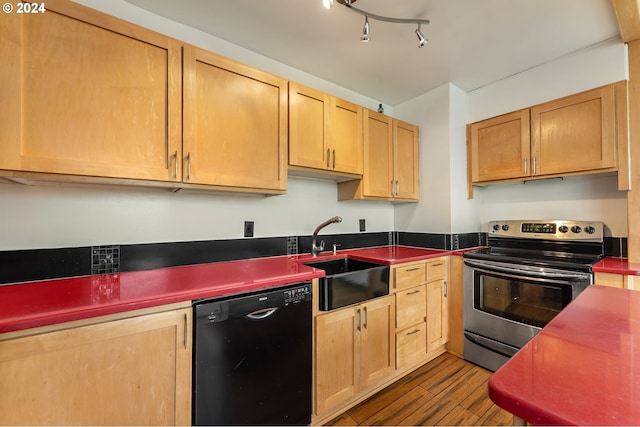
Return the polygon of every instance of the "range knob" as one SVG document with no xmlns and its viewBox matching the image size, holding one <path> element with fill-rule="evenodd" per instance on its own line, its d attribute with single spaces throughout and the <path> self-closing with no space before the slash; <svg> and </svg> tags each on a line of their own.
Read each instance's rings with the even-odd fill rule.
<svg viewBox="0 0 640 427">
<path fill-rule="evenodd" d="M 567 233 L 569 229 L 568 228 L 566 225 L 563 225 L 558 228 L 558 230 L 562 233 Z"/>
<path fill-rule="evenodd" d="M 594 234 L 596 230 L 593 226 L 590 225 L 586 227 L 584 231 L 589 234 Z"/>
<path fill-rule="evenodd" d="M 498 231 L 500 228 L 499 224 L 494 224 L 493 227 L 492 227 L 494 231 Z"/>
<path fill-rule="evenodd" d="M 576 234 L 580 233 L 582 230 L 581 226 L 575 225 L 573 227 L 572 225 L 571 231 Z"/>
<path fill-rule="evenodd" d="M 505 224 L 503 225 L 502 226 L 502 230 L 504 231 L 508 231 L 509 229 L 509 225 Z"/>
</svg>

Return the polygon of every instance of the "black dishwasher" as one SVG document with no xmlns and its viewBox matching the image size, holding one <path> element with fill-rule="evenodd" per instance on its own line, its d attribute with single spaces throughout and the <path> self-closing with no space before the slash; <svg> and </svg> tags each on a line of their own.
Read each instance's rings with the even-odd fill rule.
<svg viewBox="0 0 640 427">
<path fill-rule="evenodd" d="M 298 283 L 254 293 L 221 299 L 203 300 L 194 302 L 193 425 L 309 425 L 311 420 L 312 380 L 312 289 L 310 283 Z"/>
</svg>

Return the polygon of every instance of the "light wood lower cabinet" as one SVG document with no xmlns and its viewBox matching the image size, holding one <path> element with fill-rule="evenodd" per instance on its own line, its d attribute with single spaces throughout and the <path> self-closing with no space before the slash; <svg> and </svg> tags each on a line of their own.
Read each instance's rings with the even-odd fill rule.
<svg viewBox="0 0 640 427">
<path fill-rule="evenodd" d="M 191 308 L 184 308 L 45 333 L 0 341 L 0 425 L 191 425 Z"/>
<path fill-rule="evenodd" d="M 322 414 L 341 404 L 362 391 L 375 385 L 392 375 L 395 369 L 394 359 L 395 343 L 395 335 L 393 327 L 395 320 L 395 306 L 392 295 L 370 301 L 366 303 L 318 315 L 315 319 L 315 384 L 316 414 Z"/>
<path fill-rule="evenodd" d="M 640 281 L 634 276 L 617 274 L 597 272 L 594 275 L 594 284 L 600 285 L 620 288 L 627 289 L 640 289 Z"/>
</svg>

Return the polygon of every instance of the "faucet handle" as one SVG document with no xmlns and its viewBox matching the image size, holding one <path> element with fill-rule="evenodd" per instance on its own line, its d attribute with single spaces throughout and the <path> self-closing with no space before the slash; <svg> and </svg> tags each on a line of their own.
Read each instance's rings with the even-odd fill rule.
<svg viewBox="0 0 640 427">
<path fill-rule="evenodd" d="M 331 245 L 333 246 L 333 255 L 336 255 L 337 249 L 337 247 L 341 246 L 341 244 L 335 244 Z"/>
<path fill-rule="evenodd" d="M 319 246 L 319 250 L 322 251 L 323 251 L 325 247 L 325 243 L 322 239 Z"/>
</svg>

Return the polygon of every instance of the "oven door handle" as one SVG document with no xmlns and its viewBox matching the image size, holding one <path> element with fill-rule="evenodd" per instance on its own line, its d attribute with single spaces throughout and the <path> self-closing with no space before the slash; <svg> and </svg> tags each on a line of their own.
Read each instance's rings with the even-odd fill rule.
<svg viewBox="0 0 640 427">
<path fill-rule="evenodd" d="M 522 269 L 515 267 L 501 267 L 494 264 L 489 265 L 481 262 L 475 262 L 471 260 L 465 260 L 464 263 L 468 266 L 480 271 L 491 273 L 491 272 L 508 274 L 515 278 L 524 279 L 530 279 L 533 277 L 541 279 L 561 279 L 566 281 L 569 280 L 590 280 L 590 275 L 586 273 L 574 272 L 567 271 L 566 273 L 539 272 L 530 270 Z"/>
</svg>

